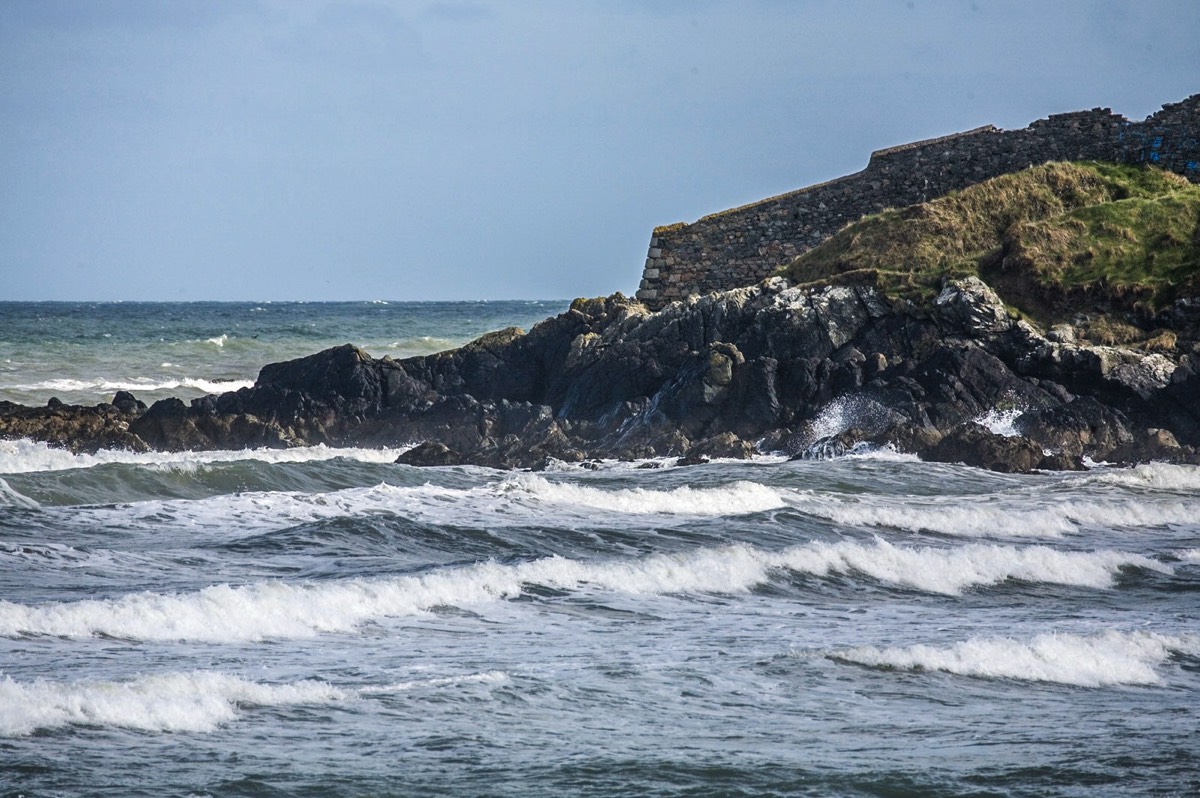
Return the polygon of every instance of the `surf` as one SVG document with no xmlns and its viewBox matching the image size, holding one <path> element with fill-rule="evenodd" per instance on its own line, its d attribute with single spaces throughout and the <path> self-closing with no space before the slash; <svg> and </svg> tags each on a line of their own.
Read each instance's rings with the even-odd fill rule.
<svg viewBox="0 0 1200 798">
<path fill-rule="evenodd" d="M 1062 552 L 1047 548 L 977 545 L 951 549 L 899 547 L 878 539 L 871 544 L 814 542 L 775 552 L 740 544 L 681 553 L 589 561 L 553 556 L 518 563 L 484 562 L 386 578 L 306 582 L 263 581 L 242 585 L 218 584 L 190 593 L 134 593 L 115 598 L 27 605 L 0 600 L 0 636 L 106 637 L 142 641 L 183 640 L 229 642 L 305 638 L 332 633 L 353 633 L 369 622 L 423 614 L 442 606 L 469 608 L 526 596 L 539 589 L 584 594 L 610 593 L 637 596 L 743 594 L 790 574 L 817 577 L 838 573 L 928 593 L 955 596 L 968 589 L 1016 581 L 1056 584 L 1095 589 L 1111 588 L 1119 571 L 1134 568 L 1170 575 L 1172 567 L 1140 555 L 1116 551 Z"/>
</svg>

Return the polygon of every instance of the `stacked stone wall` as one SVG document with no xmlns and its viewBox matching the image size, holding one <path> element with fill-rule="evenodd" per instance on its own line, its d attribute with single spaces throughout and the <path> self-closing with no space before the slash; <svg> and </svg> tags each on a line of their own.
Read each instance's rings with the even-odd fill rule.
<svg viewBox="0 0 1200 798">
<path fill-rule="evenodd" d="M 874 152 L 866 168 L 858 173 L 708 216 L 690 224 L 675 224 L 654 229 L 637 298 L 654 309 L 688 296 L 753 284 L 864 215 L 928 200 L 988 179 L 1049 161 L 1092 160 L 1153 164 L 1200 182 L 1200 97 L 1199 93 L 1178 104 L 1170 104 L 1142 122 L 1132 122 L 1106 108 L 1055 115 L 1010 132 L 990 126 Z"/>
</svg>

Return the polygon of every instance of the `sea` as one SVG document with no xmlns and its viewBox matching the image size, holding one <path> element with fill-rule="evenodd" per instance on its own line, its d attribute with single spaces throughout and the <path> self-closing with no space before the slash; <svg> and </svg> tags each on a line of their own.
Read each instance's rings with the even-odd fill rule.
<svg viewBox="0 0 1200 798">
<path fill-rule="evenodd" d="M 315 448 L 211 452 L 74 454 L 27 440 L 0 440 L 0 796 L 1192 796 L 1200 794 L 1200 468 L 1160 463 L 1122 469 L 1098 462 L 1083 473 L 1000 474 L 878 450 L 854 450 L 835 458 L 791 461 L 779 454 L 679 468 L 670 460 L 555 465 L 538 473 L 470 467 L 415 468 L 393 463 L 402 449 Z M 98 403 L 125 389 L 146 401 L 250 386 L 261 366 L 348 342 L 396 358 L 454 347 L 488 330 L 529 325 L 567 308 L 565 302 L 0 303 L 0 401 Z M 820 422 L 831 430 L 853 422 L 851 405 L 831 408 Z M 1005 434 L 1019 408 L 980 419 Z"/>
</svg>

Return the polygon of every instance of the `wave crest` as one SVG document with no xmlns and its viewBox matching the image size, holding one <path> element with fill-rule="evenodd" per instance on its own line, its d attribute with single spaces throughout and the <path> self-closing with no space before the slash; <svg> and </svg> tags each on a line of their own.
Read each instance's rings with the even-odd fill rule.
<svg viewBox="0 0 1200 798">
<path fill-rule="evenodd" d="M 272 463 L 297 463 L 342 458 L 374 463 L 392 463 L 404 449 L 400 448 L 365 449 L 359 448 L 335 448 L 322 445 L 284 449 L 261 449 L 138 453 L 126 450 L 100 450 L 93 454 L 77 453 L 25 439 L 15 440 L 0 440 L 0 474 L 45 472 L 87 468 L 113 463 L 151 467 L 192 468 L 214 463 L 254 460 Z"/>
<path fill-rule="evenodd" d="M 1061 500 L 1034 507 L 1014 507 L 1011 501 L 1002 502 L 983 497 L 955 497 L 951 499 L 922 497 L 872 497 L 868 502 L 858 498 L 797 492 L 788 502 L 801 512 L 848 526 L 890 528 L 916 532 L 930 532 L 959 537 L 1063 537 L 1087 528 L 1149 527 L 1171 524 L 1193 524 L 1200 515 L 1200 503 L 1193 499 L 1150 501 L 1144 498 L 1102 498 Z"/>
<path fill-rule="evenodd" d="M 1110 630 L 1100 634 L 1088 635 L 1061 633 L 1039 635 L 1028 642 L 1007 638 L 975 638 L 946 647 L 923 645 L 883 648 L 869 646 L 832 652 L 828 656 L 833 659 L 874 667 L 919 671 L 932 670 L 984 678 L 1004 678 L 1091 687 L 1114 685 L 1159 685 L 1163 680 L 1155 669 L 1175 653 L 1200 654 L 1200 638 L 1193 636 L 1167 636 L 1150 632 L 1122 632 Z"/>
<path fill-rule="evenodd" d="M 783 570 L 822 577 L 832 572 L 857 573 L 885 583 L 928 592 L 952 595 L 972 586 L 997 584 L 1012 579 L 1096 588 L 1109 588 L 1118 569 L 1135 566 L 1172 574 L 1170 567 L 1138 555 L 1119 552 L 1060 552 L 1043 547 L 967 546 L 954 549 L 900 548 L 879 540 L 870 545 L 852 542 L 808 544 L 773 553 L 742 544 L 687 553 L 591 562 L 554 556 L 517 564 L 488 562 L 384 579 L 289 584 L 275 581 L 239 586 L 217 585 L 184 594 L 137 593 L 114 599 L 94 599 L 32 606 L 0 601 L 0 636 L 49 635 L 77 638 L 103 635 L 134 640 L 193 640 L 221 642 L 312 637 L 322 633 L 348 633 L 371 621 L 420 614 L 439 606 L 470 606 L 519 597 L 531 586 L 565 591 L 660 595 L 671 594 L 739 594 L 771 581 L 772 574 Z"/>
<path fill-rule="evenodd" d="M 348 698 L 348 692 L 325 683 L 311 680 L 279 685 L 263 684 L 216 672 L 196 671 L 147 676 L 124 682 L 94 681 L 59 683 L 42 680 L 21 684 L 6 676 L 0 682 L 0 704 L 6 708 L 0 715 L 0 736 L 23 736 L 40 729 L 53 729 L 70 725 L 111 726 L 150 731 L 209 732 L 237 717 L 239 707 L 330 703 Z"/>
</svg>

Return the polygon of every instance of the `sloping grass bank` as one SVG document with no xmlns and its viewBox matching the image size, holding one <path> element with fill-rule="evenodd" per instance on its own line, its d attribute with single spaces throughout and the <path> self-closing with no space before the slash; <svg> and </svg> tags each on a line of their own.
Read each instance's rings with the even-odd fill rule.
<svg viewBox="0 0 1200 798">
<path fill-rule="evenodd" d="M 1150 314 L 1181 295 L 1200 295 L 1200 187 L 1173 173 L 1130 165 L 1062 162 L 1046 164 L 993 179 L 928 202 L 863 218 L 780 270 L 796 284 L 867 283 L 922 305 L 936 295 L 944 278 L 976 274 L 991 284 L 1013 309 L 1047 325 L 1097 313 Z"/>
</svg>

